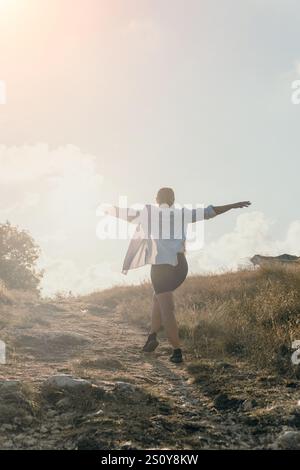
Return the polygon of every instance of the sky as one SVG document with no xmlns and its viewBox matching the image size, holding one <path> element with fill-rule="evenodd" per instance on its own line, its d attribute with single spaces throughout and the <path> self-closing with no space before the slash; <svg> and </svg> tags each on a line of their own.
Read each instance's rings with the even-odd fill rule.
<svg viewBox="0 0 300 470">
<path fill-rule="evenodd" d="M 41 265 L 45 270 L 42 290 L 46 295 L 68 291 L 84 293 L 118 284 L 136 283 L 149 277 L 149 267 L 124 275 L 120 271 L 128 242 L 124 240 L 99 240 L 96 235 L 98 219 L 96 210 L 100 203 L 117 203 L 120 196 L 127 196 L 129 204 L 153 202 L 160 186 L 171 186 L 175 189 L 177 201 L 183 204 L 201 203 L 219 205 L 242 200 L 252 200 L 252 206 L 242 211 L 233 211 L 205 223 L 205 243 L 202 250 L 188 254 L 191 273 L 223 271 L 245 265 L 253 254 L 275 255 L 285 252 L 300 255 L 300 218 L 298 208 L 300 163 L 298 146 L 299 136 L 300 106 L 291 103 L 292 82 L 300 79 L 300 4 L 295 0 L 75 0 L 0 0 L 0 84 L 5 82 L 6 102 L 0 105 L 0 223 L 7 220 L 30 231 L 42 248 Z"/>
</svg>

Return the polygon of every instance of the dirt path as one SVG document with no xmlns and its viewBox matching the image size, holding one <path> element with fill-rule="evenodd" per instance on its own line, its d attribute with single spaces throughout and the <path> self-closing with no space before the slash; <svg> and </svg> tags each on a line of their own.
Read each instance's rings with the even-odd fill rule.
<svg viewBox="0 0 300 470">
<path fill-rule="evenodd" d="M 18 380 L 33 385 L 34 411 L 0 420 L 0 448 L 25 448 L 96 449 L 111 448 L 178 449 L 267 448 L 284 429 L 297 429 L 300 424 L 300 415 L 295 407 L 299 396 L 299 383 L 263 373 L 258 373 L 247 366 L 232 361 L 202 360 L 191 366 L 189 356 L 185 364 L 177 366 L 168 361 L 169 347 L 164 339 L 156 353 L 148 355 L 139 352 L 145 339 L 144 332 L 124 321 L 117 312 L 109 311 L 79 301 L 71 300 L 53 303 L 30 304 L 24 307 L 21 313 L 10 327 L 2 328 L 0 337 L 8 343 L 8 363 L 0 368 L 0 379 Z M 67 374 L 85 379 L 106 390 L 105 395 L 83 403 L 86 398 L 81 396 L 77 400 L 62 392 L 54 396 L 43 391 L 43 383 L 54 374 Z"/>
</svg>

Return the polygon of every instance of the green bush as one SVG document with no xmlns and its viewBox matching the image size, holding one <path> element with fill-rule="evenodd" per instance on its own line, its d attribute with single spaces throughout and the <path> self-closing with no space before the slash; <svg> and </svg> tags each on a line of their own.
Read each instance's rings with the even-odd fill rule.
<svg viewBox="0 0 300 470">
<path fill-rule="evenodd" d="M 8 289 L 20 289 L 33 291 L 37 291 L 38 287 L 43 275 L 44 274 L 35 267 L 40 254 L 40 249 L 28 232 L 13 226 L 8 222 L 0 225 L 0 278 Z"/>
</svg>

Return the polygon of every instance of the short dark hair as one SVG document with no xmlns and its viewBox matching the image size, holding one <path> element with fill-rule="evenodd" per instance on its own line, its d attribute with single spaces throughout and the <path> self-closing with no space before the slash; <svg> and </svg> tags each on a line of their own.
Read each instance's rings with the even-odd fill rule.
<svg viewBox="0 0 300 470">
<path fill-rule="evenodd" d="M 156 197 L 156 199 L 158 204 L 167 204 L 171 207 L 174 203 L 175 199 L 175 195 L 173 189 L 168 187 L 164 187 L 160 189 L 159 190 Z"/>
</svg>

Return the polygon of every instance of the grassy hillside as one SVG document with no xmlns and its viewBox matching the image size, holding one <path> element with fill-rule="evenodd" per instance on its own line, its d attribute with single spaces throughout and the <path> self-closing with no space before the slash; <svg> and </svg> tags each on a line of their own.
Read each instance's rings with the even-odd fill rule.
<svg viewBox="0 0 300 470">
<path fill-rule="evenodd" d="M 83 297 L 61 296 L 54 299 L 43 299 L 22 291 L 8 291 L 2 286 L 0 296 L 0 339 L 6 342 L 6 363 L 0 366 L 0 449 L 247 449 L 300 449 L 299 372 L 291 362 L 291 342 L 300 338 L 299 316 L 300 298 L 300 272 L 291 267 L 286 268 L 229 273 L 217 276 L 191 276 L 176 293 L 180 333 L 185 344 L 186 362 L 178 366 L 169 362 L 169 345 L 164 339 L 154 354 L 143 354 L 141 350 L 149 326 L 152 291 L 150 284 L 133 287 L 118 287 Z"/>
<path fill-rule="evenodd" d="M 177 316 L 180 326 L 180 334 L 187 350 L 194 358 L 231 355 L 246 359 L 261 367 L 271 367 L 282 373 L 294 371 L 290 360 L 292 340 L 300 339 L 300 269 L 293 266 L 281 266 L 209 276 L 191 276 L 176 293 Z M 151 287 L 148 283 L 140 286 L 124 287 L 117 287 L 98 293 L 94 293 L 84 299 L 105 309 L 116 308 L 129 321 L 146 328 L 149 326 L 151 303 Z"/>
</svg>

